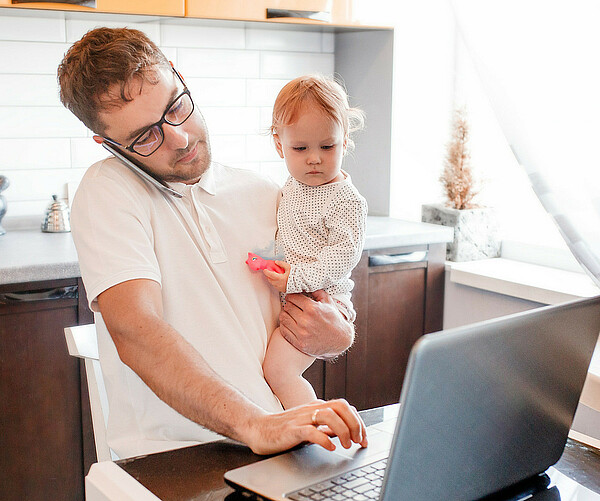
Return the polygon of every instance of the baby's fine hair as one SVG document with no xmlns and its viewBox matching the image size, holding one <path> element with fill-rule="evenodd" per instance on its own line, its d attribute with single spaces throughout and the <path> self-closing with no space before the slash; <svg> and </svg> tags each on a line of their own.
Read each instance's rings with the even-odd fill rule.
<svg viewBox="0 0 600 501">
<path fill-rule="evenodd" d="M 299 112 L 307 104 L 313 104 L 320 108 L 328 116 L 342 127 L 349 151 L 355 146 L 350 137 L 351 133 L 364 128 L 364 112 L 357 108 L 350 108 L 347 94 L 343 86 L 332 78 L 315 74 L 297 77 L 286 84 L 279 93 L 275 101 L 270 130 L 271 134 L 276 134 L 278 128 L 291 125 L 297 121 Z"/>
</svg>

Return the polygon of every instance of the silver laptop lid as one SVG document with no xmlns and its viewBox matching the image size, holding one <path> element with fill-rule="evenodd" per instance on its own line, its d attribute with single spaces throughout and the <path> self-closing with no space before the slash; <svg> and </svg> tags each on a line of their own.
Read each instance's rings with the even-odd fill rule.
<svg viewBox="0 0 600 501">
<path fill-rule="evenodd" d="M 385 501 L 404 499 L 461 500 L 478 498 L 545 470 L 559 459 L 564 448 L 600 329 L 600 296 L 590 299 L 552 306 L 424 336 L 417 343 L 412 351 L 403 386 L 400 412 L 381 498 Z"/>
</svg>

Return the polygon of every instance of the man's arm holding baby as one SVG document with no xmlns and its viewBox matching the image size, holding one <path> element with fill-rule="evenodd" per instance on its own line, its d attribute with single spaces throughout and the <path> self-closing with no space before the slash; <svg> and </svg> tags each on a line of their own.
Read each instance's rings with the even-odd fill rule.
<svg viewBox="0 0 600 501">
<path fill-rule="evenodd" d="M 280 331 L 284 338 L 299 350 L 310 356 L 321 359 L 331 359 L 345 352 L 352 344 L 354 340 L 354 325 L 347 320 L 329 294 L 322 290 L 317 290 L 308 297 L 303 294 L 286 294 L 286 304 L 280 315 Z"/>
<path fill-rule="evenodd" d="M 348 321 L 328 294 L 322 290 L 317 290 L 308 297 L 304 294 L 296 293 L 286 295 L 286 303 L 280 315 L 280 331 L 284 338 L 300 351 L 315 358 L 328 359 L 336 357 L 345 351 L 352 345 L 354 338 L 354 328 L 352 323 Z M 280 273 L 266 269 L 262 271 L 272 287 L 283 293 L 287 292 L 287 284 L 290 273 L 291 267 L 286 261 L 275 261 L 284 271 Z"/>
<path fill-rule="evenodd" d="M 343 400 L 325 402 L 319 401 L 276 414 L 269 414 L 253 403 L 214 372 L 198 352 L 173 328 L 163 318 L 161 290 L 157 281 L 138 279 L 115 285 L 98 296 L 100 310 L 122 361 L 127 365 L 165 402 L 186 417 L 219 433 L 247 444 L 256 453 L 266 454 L 281 451 L 306 441 L 316 443 L 331 450 L 333 445 L 326 433 L 313 425 L 313 413 L 319 408 L 319 425 L 326 425 L 338 436 L 344 447 L 349 447 L 352 441 L 366 445 L 366 434 L 364 426 L 355 409 Z M 308 305 L 302 301 L 292 302 L 288 313 L 282 313 L 285 331 L 308 349 L 327 354 L 346 344 L 347 333 L 343 327 L 343 323 L 326 304 Z M 317 342 L 312 338 L 329 329 L 325 326 L 333 320 L 328 338 L 332 346 L 327 347 L 325 342 Z M 309 319 L 315 315 L 323 315 L 322 319 Z"/>
</svg>

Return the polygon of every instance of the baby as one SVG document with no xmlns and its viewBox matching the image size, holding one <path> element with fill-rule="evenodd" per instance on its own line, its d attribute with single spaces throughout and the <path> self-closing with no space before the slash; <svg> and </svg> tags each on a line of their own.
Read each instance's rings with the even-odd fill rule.
<svg viewBox="0 0 600 501">
<path fill-rule="evenodd" d="M 320 76 L 304 76 L 295 79 L 284 86 L 275 101 L 271 131 L 278 154 L 284 159 L 290 175 L 283 188 L 277 214 L 278 230 L 276 241 L 279 251 L 284 251 L 285 261 L 276 261 L 284 273 L 268 270 L 263 271 L 270 284 L 282 293 L 309 293 L 323 289 L 338 303 L 348 320 L 354 321 L 355 313 L 351 301 L 352 282 L 349 275 L 359 261 L 364 243 L 367 212 L 367 203 L 354 187 L 348 174 L 341 169 L 344 156 L 353 145 L 350 134 L 364 125 L 363 112 L 350 106 L 343 87 L 331 79 Z M 277 328 L 270 338 L 263 365 L 266 380 L 285 408 L 289 408 L 317 399 L 312 386 L 301 375 L 315 359 L 299 351 L 286 341 Z"/>
</svg>

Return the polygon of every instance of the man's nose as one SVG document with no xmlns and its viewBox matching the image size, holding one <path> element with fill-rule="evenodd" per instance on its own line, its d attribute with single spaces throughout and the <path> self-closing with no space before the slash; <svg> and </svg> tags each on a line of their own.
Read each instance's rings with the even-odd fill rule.
<svg viewBox="0 0 600 501">
<path fill-rule="evenodd" d="M 165 141 L 171 148 L 176 149 L 183 149 L 187 147 L 189 143 L 189 139 L 188 134 L 185 129 L 182 125 L 176 126 L 165 123 L 163 125 L 163 132 L 165 137 Z"/>
</svg>

